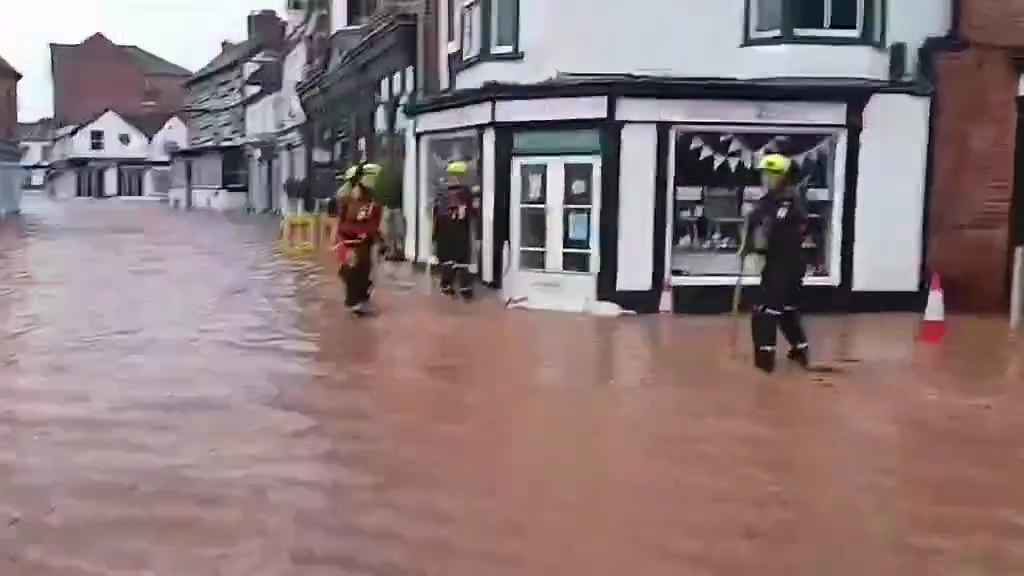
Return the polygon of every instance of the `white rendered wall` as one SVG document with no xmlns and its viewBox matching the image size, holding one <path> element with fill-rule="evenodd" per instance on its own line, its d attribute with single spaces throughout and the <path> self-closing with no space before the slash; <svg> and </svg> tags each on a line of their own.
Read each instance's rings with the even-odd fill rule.
<svg viewBox="0 0 1024 576">
<path fill-rule="evenodd" d="M 66 170 L 58 173 L 50 182 L 51 194 L 57 199 L 65 200 L 75 198 L 77 193 L 77 177 L 75 172 L 71 170 Z"/>
<path fill-rule="evenodd" d="M 923 248 L 923 227 L 930 104 L 930 99 L 902 94 L 878 94 L 871 99 L 864 112 L 858 175 L 852 287 L 854 291 L 916 291 L 919 287 Z"/>
<path fill-rule="evenodd" d="M 428 199 L 428 183 L 427 179 L 429 159 L 428 155 L 429 145 L 425 140 L 421 140 L 416 148 L 416 154 L 418 166 L 417 174 L 415 179 L 417 186 L 413 189 L 418 191 L 416 195 L 416 213 L 410 223 L 418 223 L 415 232 L 419 241 L 414 261 L 424 263 L 428 262 L 433 255 L 432 236 L 433 231 L 431 206 Z"/>
<path fill-rule="evenodd" d="M 33 166 L 43 164 L 48 164 L 49 160 L 43 157 L 43 148 L 51 143 L 44 141 L 21 141 L 20 146 L 25 147 L 26 151 L 22 156 L 20 162 L 21 166 Z"/>
<path fill-rule="evenodd" d="M 173 142 L 177 144 L 179 148 L 185 148 L 188 144 L 188 130 L 186 125 L 176 116 L 169 119 L 164 125 L 158 133 L 154 135 L 148 147 L 147 159 L 151 161 L 160 162 L 166 162 L 170 161 L 170 156 L 167 152 L 166 144 Z"/>
<path fill-rule="evenodd" d="M 494 240 L 494 211 L 496 191 L 496 136 L 494 128 L 487 128 L 483 134 L 483 142 L 481 162 L 482 166 L 482 187 L 481 208 L 482 228 L 481 251 L 481 275 L 484 282 L 494 282 L 496 274 L 501 274 L 505 271 L 495 271 L 493 254 Z"/>
<path fill-rule="evenodd" d="M 656 189 L 657 153 L 657 128 L 655 124 L 629 124 L 624 127 L 622 133 L 619 188 L 618 241 L 618 273 L 616 285 L 618 291 L 643 291 L 652 289 L 654 249 L 654 203 L 661 198 Z"/>
<path fill-rule="evenodd" d="M 347 19 L 348 15 L 348 4 L 350 0 L 331 0 L 331 7 L 332 31 L 336 32 L 348 25 Z"/>
<path fill-rule="evenodd" d="M 117 196 L 118 192 L 118 167 L 115 165 L 105 169 L 103 174 L 104 180 L 104 197 L 110 197 Z"/>
<path fill-rule="evenodd" d="M 802 45 L 744 46 L 745 0 L 644 0 L 641 6 L 604 0 L 520 0 L 520 51 L 525 55 L 521 61 L 482 62 L 457 74 L 457 88 L 474 88 L 488 81 L 535 83 L 562 73 L 593 74 L 636 74 L 684 77 L 749 78 L 786 77 L 835 77 L 888 79 L 888 51 L 870 46 Z M 908 70 L 915 70 L 918 50 L 927 37 L 945 35 L 951 24 L 951 3 L 937 0 L 888 0 L 886 43 L 905 42 L 908 48 Z"/>
<path fill-rule="evenodd" d="M 410 261 L 416 261 L 417 225 L 417 192 L 418 188 L 417 167 L 419 156 L 415 131 L 415 121 L 410 121 L 405 132 L 405 153 L 403 171 L 403 196 L 402 200 L 403 214 L 406 226 L 405 243 L 404 250 L 406 259 Z"/>
</svg>

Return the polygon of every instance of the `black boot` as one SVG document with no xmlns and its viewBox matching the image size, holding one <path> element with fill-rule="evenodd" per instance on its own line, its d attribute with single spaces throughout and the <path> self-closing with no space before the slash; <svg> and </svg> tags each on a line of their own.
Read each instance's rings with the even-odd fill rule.
<svg viewBox="0 0 1024 576">
<path fill-rule="evenodd" d="M 795 362 L 803 368 L 808 369 L 810 364 L 809 359 L 809 353 L 808 349 L 805 345 L 804 347 L 797 347 L 793 348 L 788 352 L 787 357 L 789 360 Z"/>
<path fill-rule="evenodd" d="M 473 279 L 472 279 L 468 269 L 464 267 L 459 267 L 456 271 L 456 282 L 459 287 L 459 295 L 466 300 L 471 300 L 474 295 Z"/>
<path fill-rule="evenodd" d="M 445 295 L 451 296 L 455 295 L 454 283 L 455 279 L 455 270 L 450 263 L 445 263 L 441 265 L 441 275 L 440 285 L 441 293 Z"/>
<path fill-rule="evenodd" d="M 767 373 L 771 373 L 775 370 L 776 358 L 777 322 L 776 316 L 768 313 L 763 310 L 756 310 L 752 317 L 752 332 L 756 367 Z"/>
<path fill-rule="evenodd" d="M 788 359 L 795 362 L 804 368 L 809 367 L 809 356 L 808 343 L 806 333 L 803 327 L 800 312 L 795 308 L 790 308 L 785 310 L 781 318 L 780 328 L 792 348 L 787 355 Z"/>
</svg>

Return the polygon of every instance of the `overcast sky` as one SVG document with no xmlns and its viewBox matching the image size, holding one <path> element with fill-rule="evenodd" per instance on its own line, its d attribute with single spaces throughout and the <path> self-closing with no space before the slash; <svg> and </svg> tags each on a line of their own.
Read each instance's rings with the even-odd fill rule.
<svg viewBox="0 0 1024 576">
<path fill-rule="evenodd" d="M 25 76 L 19 84 L 19 121 L 32 121 L 52 114 L 52 85 L 49 43 L 78 43 L 96 32 L 101 32 L 117 44 L 133 44 L 195 72 L 219 52 L 221 40 L 243 40 L 246 34 L 246 17 L 250 11 L 270 8 L 282 13 L 286 0 L 1 0 L 4 15 L 0 18 L 0 54 Z"/>
</svg>

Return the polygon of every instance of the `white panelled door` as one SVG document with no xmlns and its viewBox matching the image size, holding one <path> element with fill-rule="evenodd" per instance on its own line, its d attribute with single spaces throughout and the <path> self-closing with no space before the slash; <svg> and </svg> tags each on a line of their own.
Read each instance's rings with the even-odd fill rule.
<svg viewBox="0 0 1024 576">
<path fill-rule="evenodd" d="M 596 298 L 598 272 L 600 268 L 599 235 L 601 180 L 601 162 L 599 156 L 552 156 L 548 157 L 518 157 L 513 159 L 511 197 L 511 255 L 505 282 L 507 296 L 526 307 L 583 312 Z"/>
</svg>

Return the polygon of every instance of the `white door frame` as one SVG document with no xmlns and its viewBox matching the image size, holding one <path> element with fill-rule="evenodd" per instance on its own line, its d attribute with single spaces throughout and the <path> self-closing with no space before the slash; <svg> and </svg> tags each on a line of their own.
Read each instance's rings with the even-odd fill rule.
<svg viewBox="0 0 1024 576">
<path fill-rule="evenodd" d="M 510 195 L 510 261 L 506 292 L 511 300 L 521 301 L 526 307 L 575 311 L 582 311 L 597 298 L 597 276 L 600 270 L 600 235 L 602 162 L 600 155 L 550 155 L 546 156 L 520 156 L 513 158 Z M 534 207 L 545 210 L 545 270 L 524 270 L 521 266 L 521 216 L 523 205 L 522 173 L 524 166 L 545 165 L 545 202 Z M 589 231 L 589 249 L 565 248 L 565 210 L 575 206 L 565 203 L 566 197 L 565 166 L 573 164 L 585 164 L 593 167 L 590 195 L 592 204 L 578 206 L 590 210 Z M 589 272 L 564 271 L 564 254 L 589 253 Z"/>
</svg>

